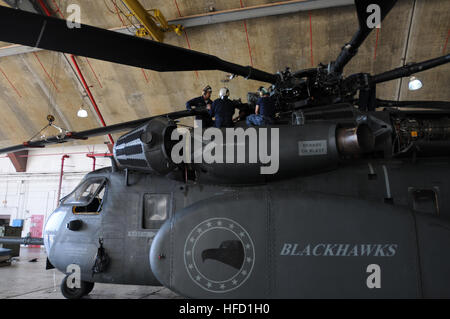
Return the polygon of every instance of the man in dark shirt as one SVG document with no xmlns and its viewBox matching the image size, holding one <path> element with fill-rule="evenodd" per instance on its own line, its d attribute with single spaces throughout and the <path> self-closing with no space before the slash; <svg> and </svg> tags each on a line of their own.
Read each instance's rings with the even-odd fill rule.
<svg viewBox="0 0 450 319">
<path fill-rule="evenodd" d="M 212 93 L 212 89 L 208 84 L 202 91 L 202 96 L 197 97 L 190 100 L 186 102 L 186 109 L 189 110 L 193 109 L 202 110 L 206 109 L 209 111 L 211 108 L 212 104 L 212 100 L 210 98 Z M 195 116 L 196 121 L 202 121 L 203 126 L 204 127 L 209 126 L 213 123 L 208 119 L 207 121 L 203 121 L 203 117 L 199 116 Z"/>
<path fill-rule="evenodd" d="M 260 126 L 273 124 L 275 116 L 275 103 L 273 99 L 269 96 L 269 92 L 264 88 L 260 88 L 260 93 L 261 97 L 257 101 L 255 110 L 255 114 L 249 115 L 246 120 L 248 126 Z"/>
<path fill-rule="evenodd" d="M 229 98 L 230 93 L 228 88 L 220 88 L 219 98 L 214 101 L 211 108 L 210 113 L 211 117 L 215 117 L 215 127 L 219 128 L 224 127 L 233 127 L 233 116 L 235 112 L 235 107 L 233 103 Z"/>
</svg>

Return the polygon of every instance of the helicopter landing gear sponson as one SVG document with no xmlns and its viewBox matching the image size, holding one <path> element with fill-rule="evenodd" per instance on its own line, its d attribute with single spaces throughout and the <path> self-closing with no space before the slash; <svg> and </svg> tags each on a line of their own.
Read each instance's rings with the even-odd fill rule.
<svg viewBox="0 0 450 319">
<path fill-rule="evenodd" d="M 66 275 L 62 281 L 60 288 L 62 293 L 65 298 L 70 299 L 79 299 L 86 295 L 87 295 L 92 291 L 94 287 L 94 283 L 90 282 L 82 281 L 80 283 L 80 288 L 69 288 L 67 285 L 67 279 L 69 275 Z"/>
</svg>

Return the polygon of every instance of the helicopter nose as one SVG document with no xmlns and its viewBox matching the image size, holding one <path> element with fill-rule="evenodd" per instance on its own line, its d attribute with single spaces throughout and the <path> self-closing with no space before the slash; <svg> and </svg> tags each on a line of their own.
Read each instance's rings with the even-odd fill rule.
<svg viewBox="0 0 450 319">
<path fill-rule="evenodd" d="M 44 244 L 48 257 L 50 254 L 51 248 L 54 242 L 56 236 L 61 228 L 62 223 L 66 215 L 65 211 L 59 208 L 53 212 L 48 219 L 46 225 L 45 223 L 44 232 Z"/>
</svg>

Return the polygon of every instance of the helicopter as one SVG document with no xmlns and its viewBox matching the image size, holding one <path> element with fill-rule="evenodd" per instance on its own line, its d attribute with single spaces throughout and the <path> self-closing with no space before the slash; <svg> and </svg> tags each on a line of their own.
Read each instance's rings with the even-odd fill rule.
<svg viewBox="0 0 450 319">
<path fill-rule="evenodd" d="M 208 54 L 84 25 L 80 28 L 68 29 L 65 21 L 0 6 L 0 40 L 164 72 L 204 70 L 217 70 L 268 83 L 277 107 L 277 121 L 269 126 L 253 128 L 257 139 L 241 148 L 246 160 L 252 156 L 252 146 L 265 144 L 266 157 L 278 153 L 270 164 L 262 155 L 253 162 L 186 161 L 186 157 L 197 158 L 194 149 L 184 148 L 181 153 L 183 160 L 176 162 L 171 155 L 177 146 L 214 143 L 216 153 L 229 147 L 237 151 L 239 142 L 204 137 L 207 129 L 191 129 L 177 136 L 179 119 L 194 116 L 209 117 L 205 110 L 180 111 L 79 132 L 70 132 L 1 149 L 0 154 L 126 131 L 115 143 L 111 166 L 88 173 L 72 193 L 61 199 L 60 204 L 46 222 L 43 239 L 48 258 L 47 265 L 67 274 L 61 285 L 62 294 L 69 299 L 82 298 L 91 292 L 96 282 L 103 283 L 163 286 L 187 298 L 425 298 L 450 297 L 450 169 L 450 102 L 389 101 L 376 99 L 376 85 L 442 65 L 450 61 L 450 54 L 374 75 L 359 73 L 344 77 L 341 72 L 373 29 L 366 24 L 371 14 L 367 7 L 374 4 L 380 9 L 380 21 L 389 13 L 397 1 L 354 0 L 360 28 L 333 63 L 291 73 L 289 69 L 272 74 L 247 66 L 238 65 Z M 78 265 L 81 281 L 79 287 L 70 287 L 71 265 Z M 250 114 L 254 106 L 254 94 L 249 94 L 248 103 L 236 102 L 244 113 Z M 119 42 L 134 52 L 132 56 L 114 49 Z M 266 175 L 261 172 L 273 163 L 276 169 Z M 94 48 L 89 39 L 96 39 Z M 236 126 L 245 127 L 242 120 Z"/>
</svg>

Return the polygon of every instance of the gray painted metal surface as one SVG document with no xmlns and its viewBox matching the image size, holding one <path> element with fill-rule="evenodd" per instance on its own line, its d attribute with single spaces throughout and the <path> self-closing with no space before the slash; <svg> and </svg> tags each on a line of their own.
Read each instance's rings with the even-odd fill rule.
<svg viewBox="0 0 450 319">
<path fill-rule="evenodd" d="M 153 285 L 163 285 L 184 296 L 198 298 L 316 298 L 320 297 L 387 298 L 450 297 L 449 259 L 447 252 L 450 247 L 450 198 L 446 195 L 450 189 L 448 159 L 441 158 L 411 163 L 399 161 L 372 160 L 340 165 L 338 169 L 312 176 L 304 176 L 263 185 L 247 186 L 208 185 L 171 180 L 155 174 L 129 173 L 129 186 L 125 186 L 125 172 L 110 172 L 107 168 L 88 174 L 86 179 L 101 176 L 108 180 L 104 206 L 99 215 L 73 214 L 71 205 L 61 205 L 50 218 L 43 237 L 47 241 L 53 238 L 51 247 L 47 247 L 51 263 L 64 273 L 68 264 L 76 263 L 81 266 L 83 280 L 110 283 Z M 145 207 L 145 194 L 168 195 L 167 217 L 152 228 L 145 228 L 143 223 Z M 412 196 L 412 188 L 435 189 L 440 213 L 418 211 Z M 105 251 L 110 257 L 110 265 L 104 273 L 92 274 L 92 268 L 97 251 L 99 238 L 103 238 Z M 368 265 L 380 265 L 382 285 L 380 289 L 369 289 L 366 284 Z M 78 231 L 70 231 L 65 224 L 74 219 L 82 220 L 84 226 Z M 386 192 L 385 168 L 389 178 L 392 202 L 385 202 Z M 52 230 L 51 225 L 59 223 L 59 227 Z"/>
<path fill-rule="evenodd" d="M 44 241 L 51 264 L 64 273 L 71 263 L 81 266 L 82 281 L 123 284 L 162 285 L 185 297 L 194 298 L 421 298 L 450 297 L 450 257 L 447 253 L 450 247 L 450 175 L 448 133 L 450 123 L 441 117 L 447 113 L 432 111 L 424 112 L 387 110 L 380 112 L 366 112 L 364 116 L 323 120 L 305 113 L 306 122 L 302 125 L 276 125 L 269 128 L 279 131 L 279 171 L 266 177 L 260 175 L 261 162 L 238 164 L 205 163 L 174 165 L 168 156 L 174 146 L 168 138 L 174 127 L 174 121 L 164 117 L 155 118 L 118 139 L 114 154 L 120 167 L 103 169 L 90 173 L 75 191 L 62 200 L 61 205 L 50 217 L 45 228 Z M 90 200 L 75 199 L 88 185 L 100 184 Z M 417 142 L 426 145 L 408 155 L 409 139 L 421 135 Z M 102 270 L 96 272 L 102 248 L 110 260 Z M 104 186 L 104 197 L 90 210 L 78 210 L 91 205 Z M 271 139 L 261 126 L 254 131 L 260 138 Z M 195 177 L 188 178 L 187 170 L 195 171 Z"/>
</svg>

